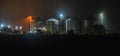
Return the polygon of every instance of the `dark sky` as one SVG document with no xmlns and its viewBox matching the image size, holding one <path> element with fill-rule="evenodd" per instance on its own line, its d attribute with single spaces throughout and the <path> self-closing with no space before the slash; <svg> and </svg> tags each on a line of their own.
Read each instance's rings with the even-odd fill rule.
<svg viewBox="0 0 120 56">
<path fill-rule="evenodd" d="M 104 11 L 106 16 L 107 26 L 111 29 L 117 29 L 114 31 L 118 31 L 120 27 L 120 22 L 119 24 L 120 17 L 118 16 L 120 16 L 119 12 L 120 7 L 119 6 L 119 2 L 114 0 L 113 1 L 105 0 L 0 0 L 0 21 L 1 19 L 3 23 L 17 25 L 22 25 L 21 23 L 24 17 L 25 19 L 25 17 L 30 15 L 35 16 L 39 16 L 44 18 L 55 17 L 62 11 L 63 13 L 64 11 L 65 16 L 79 16 L 84 17 L 93 16 L 97 15 L 100 11 Z"/>
</svg>

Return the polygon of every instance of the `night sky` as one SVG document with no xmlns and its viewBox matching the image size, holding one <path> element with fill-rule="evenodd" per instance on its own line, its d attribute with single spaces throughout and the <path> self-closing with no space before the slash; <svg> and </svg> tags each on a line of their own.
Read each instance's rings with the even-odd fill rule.
<svg viewBox="0 0 120 56">
<path fill-rule="evenodd" d="M 24 18 L 30 15 L 33 16 L 39 16 L 46 19 L 47 18 L 54 17 L 59 16 L 57 15 L 61 12 L 64 12 L 65 16 L 77 16 L 82 17 L 97 16 L 99 12 L 104 11 L 105 13 L 105 17 L 106 27 L 112 30 L 113 31 L 120 32 L 120 21 L 119 23 L 120 17 L 119 18 L 120 14 L 120 10 L 119 12 L 120 9 L 119 2 L 114 0 L 113 1 L 105 0 L 0 0 L 0 22 L 2 23 L 16 25 L 22 25 L 24 24 L 23 21 Z"/>
</svg>

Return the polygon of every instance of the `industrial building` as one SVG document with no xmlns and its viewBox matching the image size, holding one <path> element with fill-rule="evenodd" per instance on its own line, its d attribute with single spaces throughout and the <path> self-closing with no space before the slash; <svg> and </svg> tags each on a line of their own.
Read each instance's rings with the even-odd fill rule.
<svg viewBox="0 0 120 56">
<path fill-rule="evenodd" d="M 56 18 L 50 18 L 45 20 L 41 19 L 43 18 L 37 17 L 33 19 L 34 21 L 33 23 L 32 21 L 31 28 L 30 26 L 31 31 L 36 32 L 35 30 L 37 29 L 41 29 L 40 30 L 45 32 L 56 33 L 56 32 L 59 33 L 57 32 L 62 33 L 66 33 L 70 30 L 74 30 L 74 33 L 80 33 L 78 34 L 85 33 L 95 24 L 98 24 L 96 22 L 98 21 L 96 20 L 91 20 L 91 18 L 87 18 L 85 19 L 77 17 L 73 17 L 61 20 L 59 20 Z"/>
</svg>

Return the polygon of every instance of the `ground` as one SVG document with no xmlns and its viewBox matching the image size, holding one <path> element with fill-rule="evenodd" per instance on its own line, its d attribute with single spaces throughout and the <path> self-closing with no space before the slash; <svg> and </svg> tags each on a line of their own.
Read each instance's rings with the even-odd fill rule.
<svg viewBox="0 0 120 56">
<path fill-rule="evenodd" d="M 29 34 L 31 35 L 27 34 L 29 35 L 5 35 L 1 34 L 0 37 L 0 50 L 4 49 L 5 50 L 10 51 L 12 50 L 16 52 L 33 52 L 37 50 L 37 51 L 48 52 L 55 52 L 59 50 L 64 51 L 78 50 L 79 51 L 81 49 L 89 49 L 94 48 L 98 49 L 105 48 L 112 48 L 113 45 L 115 49 L 116 48 L 119 46 L 120 40 L 119 36 L 118 34 L 114 34 L 100 35 L 56 35 L 58 34 L 54 35 L 35 35 Z"/>
</svg>

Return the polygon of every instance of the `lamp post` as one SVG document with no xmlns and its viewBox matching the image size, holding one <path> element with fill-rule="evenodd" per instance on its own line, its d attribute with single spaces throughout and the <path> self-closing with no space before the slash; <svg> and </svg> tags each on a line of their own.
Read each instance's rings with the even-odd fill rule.
<svg viewBox="0 0 120 56">
<path fill-rule="evenodd" d="M 103 24 L 104 15 L 103 12 L 99 14 L 100 20 L 100 24 Z"/>
<path fill-rule="evenodd" d="M 59 15 L 60 19 L 60 26 L 59 24 L 60 29 L 59 27 L 61 34 L 63 31 L 63 23 L 64 15 L 62 13 Z"/>
<path fill-rule="evenodd" d="M 60 16 L 60 23 L 62 23 L 62 21 L 64 18 L 63 14 L 62 13 L 58 16 Z"/>
<path fill-rule="evenodd" d="M 29 22 L 29 33 L 31 30 L 31 28 L 32 16 L 28 16 L 27 18 Z"/>
<path fill-rule="evenodd" d="M 0 29 L 4 29 L 2 28 L 6 25 L 2 24 L 0 25 Z"/>
<path fill-rule="evenodd" d="M 1 24 L 1 28 L 5 27 L 4 26 L 4 24 Z"/>
</svg>

